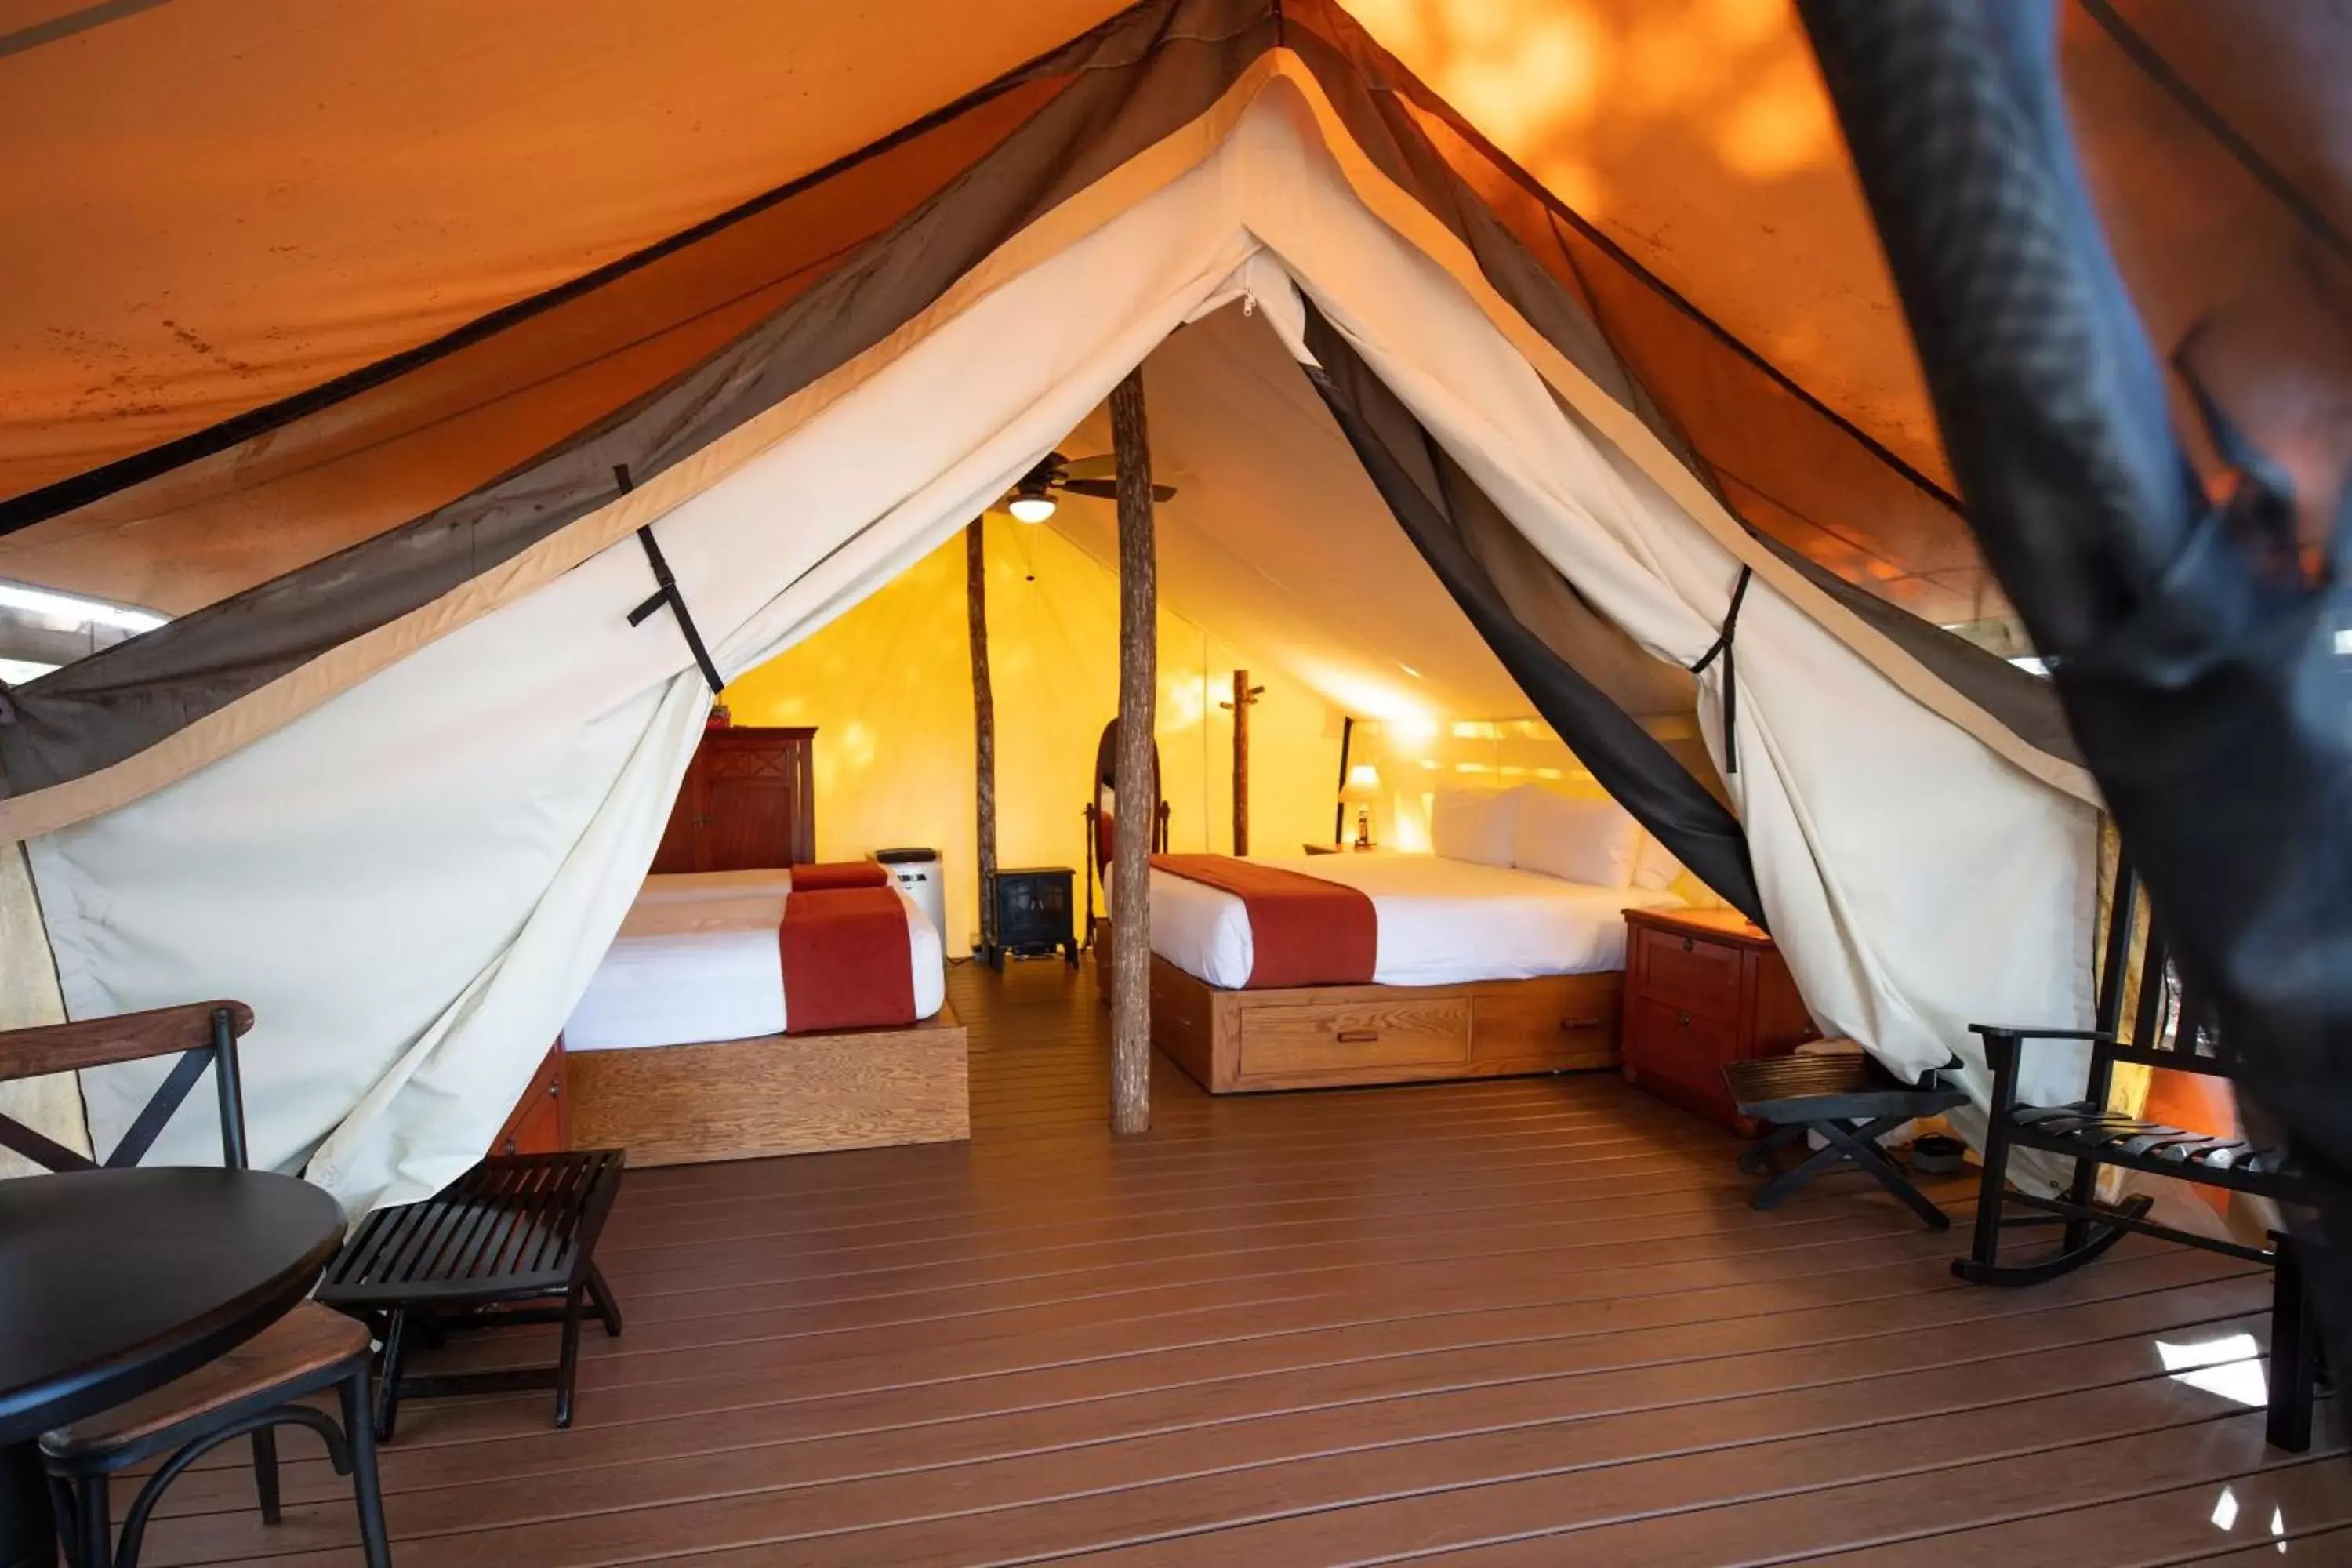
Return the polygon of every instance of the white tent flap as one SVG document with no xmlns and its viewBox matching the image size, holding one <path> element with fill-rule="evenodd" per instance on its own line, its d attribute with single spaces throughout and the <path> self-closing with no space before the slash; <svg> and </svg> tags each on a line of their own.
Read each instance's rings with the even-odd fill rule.
<svg viewBox="0 0 2352 1568">
<path fill-rule="evenodd" d="M 264 738 L 142 800 L 38 839 L 31 853 L 70 1011 L 81 1017 L 210 995 L 237 995 L 257 1010 L 247 1070 L 256 1160 L 309 1171 L 353 1208 L 425 1194 L 475 1159 L 566 1016 L 648 862 L 700 723 L 704 688 L 666 614 L 632 628 L 625 616 L 650 587 L 644 554 L 625 537 L 554 582 L 447 635 Z M 1506 513 L 1589 600 L 1657 656 L 1687 665 L 1714 639 L 1738 567 L 1727 549 L 1568 411 L 1489 315 L 1444 268 L 1370 211 L 1318 142 L 1317 122 L 1278 73 L 1203 161 L 866 365 L 832 398 L 656 525 L 689 607 L 730 676 L 808 635 L 959 528 L 1071 429 L 1172 329 L 1219 298 L 1254 298 L 1298 352 L 1294 279 Z M 2088 1011 L 2093 814 L 1911 700 L 1845 645 L 1760 583 L 1750 588 L 1738 637 L 1738 772 L 1730 778 L 1775 931 L 1822 1026 L 1858 1037 L 1906 1072 L 1941 1064 L 1976 1017 L 2076 1022 Z M 95 1141 L 110 1145 L 156 1073 L 140 1066 L 89 1075 Z M 205 1119 L 192 1109 L 168 1132 L 162 1158 L 200 1157 Z M 1702 706 L 1720 717 L 1714 674 Z"/>
</svg>

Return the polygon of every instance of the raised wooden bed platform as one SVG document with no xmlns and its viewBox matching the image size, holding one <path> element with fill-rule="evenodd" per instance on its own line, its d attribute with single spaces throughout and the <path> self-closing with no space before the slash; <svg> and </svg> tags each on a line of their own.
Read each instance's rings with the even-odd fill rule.
<svg viewBox="0 0 2352 1568">
<path fill-rule="evenodd" d="M 914 1026 L 804 1036 L 770 1036 L 728 1042 L 569 1054 L 572 1142 L 581 1146 L 625 1148 L 632 1166 L 664 1165 L 968 1139 L 971 1133 L 966 1029 L 950 1007 Z"/>
</svg>

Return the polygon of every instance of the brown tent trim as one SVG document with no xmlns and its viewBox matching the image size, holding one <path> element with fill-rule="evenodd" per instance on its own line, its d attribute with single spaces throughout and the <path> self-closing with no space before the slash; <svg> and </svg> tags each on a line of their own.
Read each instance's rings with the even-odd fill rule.
<svg viewBox="0 0 2352 1568">
<path fill-rule="evenodd" d="M 271 432 L 397 379 L 627 276 L 926 133 L 1026 82 L 1060 58 L 1123 26 L 1159 0 L 1140 0 L 1094 27 L 1033 58 L 962 97 L 838 159 L 613 262 L 475 319 L 429 342 L 188 435 L 0 501 L 0 536 L 37 525 Z M 1657 276 L 1558 198 L 1448 106 L 1377 43 L 1360 32 L 1360 42 L 1408 87 L 1403 95 L 1440 118 L 1530 193 L 1558 219 L 1565 221 L 1654 293 L 1910 482 L 1958 513 L 1963 510 L 1958 498 L 1823 402 Z M 1290 33 L 1282 0 L 1268 0 L 1277 47 Z"/>
<path fill-rule="evenodd" d="M 2299 223 L 2343 259 L 2352 263 L 2352 241 L 2315 203 L 2205 98 L 2167 58 L 2105 0 L 2076 0 L 2082 10 L 2103 30 L 2124 55 L 2294 216 Z"/>
<path fill-rule="evenodd" d="M 32 837 L 126 805 L 275 731 L 402 658 L 538 588 L 689 499 L 892 362 L 905 346 L 1204 158 L 1271 79 L 1286 78 L 1298 89 L 1348 183 L 1376 216 L 1457 281 L 1572 411 L 1621 447 L 1737 560 L 1751 564 L 1914 700 L 1977 737 L 2027 773 L 2080 798 L 2096 800 L 2078 764 L 2035 751 L 1965 697 L 1942 685 L 1886 634 L 1865 623 L 1749 535 L 1637 416 L 1615 403 L 1502 299 L 1459 237 L 1357 148 L 1318 78 L 1296 53 L 1274 48 L 1252 60 L 1208 111 L 1047 209 L 884 339 L 652 474 L 629 496 L 602 490 L 602 504 L 570 521 L 538 517 L 530 544 L 509 539 L 494 562 L 471 549 L 470 574 L 396 616 L 317 642 L 305 655 L 277 664 L 271 648 L 182 645 L 227 607 L 277 595 L 302 614 L 345 616 L 349 570 L 307 568 L 42 679 L 17 692 L 18 722 L 0 727 L 9 776 L 0 780 L 0 837 Z M 414 523 L 328 559 L 341 568 L 415 528 Z M 161 654 L 162 665 L 112 668 L 120 656 L 148 659 Z M 319 628 L 296 626 L 287 635 L 298 644 Z M 565 450 L 564 458 L 586 464 L 595 453 Z"/>
<path fill-rule="evenodd" d="M 0 58 L 31 51 L 168 4 L 171 0 L 101 0 L 4 35 L 0 35 Z"/>
<path fill-rule="evenodd" d="M 1130 13 L 1125 12 L 1024 62 L 974 90 L 830 163 L 615 260 L 470 321 L 432 340 L 210 426 L 0 501 L 0 536 L 36 525 L 262 436 L 395 380 L 630 275 L 919 137 L 1022 85 L 1067 52 L 1113 27 Z"/>
<path fill-rule="evenodd" d="M 40 678 L 13 693 L 15 721 L 0 725 L 0 796 L 22 796 L 108 772 L 341 647 L 433 605 L 614 500 L 613 464 L 627 462 L 641 488 L 863 354 L 927 311 L 1008 241 L 1213 107 L 1255 62 L 1273 59 L 1264 0 L 1149 0 L 1055 52 L 1072 79 L 954 179 L 866 242 L 821 282 L 701 362 L 499 478 L 416 519 Z M 1134 78 L 1166 75 L 1159 99 L 1139 92 Z M 1142 117 L 1110 112 L 1131 100 L 1152 106 Z"/>
</svg>

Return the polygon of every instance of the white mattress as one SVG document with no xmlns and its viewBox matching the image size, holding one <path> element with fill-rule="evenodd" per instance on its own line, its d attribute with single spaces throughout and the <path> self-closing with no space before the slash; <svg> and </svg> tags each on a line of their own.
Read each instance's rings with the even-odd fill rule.
<svg viewBox="0 0 2352 1568">
<path fill-rule="evenodd" d="M 1357 888 L 1372 899 L 1378 924 L 1374 983 L 1410 986 L 1601 972 L 1623 967 L 1623 909 L 1680 907 L 1685 901 L 1672 893 L 1577 884 L 1538 873 L 1423 855 L 1343 853 L 1312 857 L 1251 857 L 1251 860 Z M 1233 894 L 1176 876 L 1155 872 L 1150 880 L 1152 947 L 1155 953 L 1212 985 L 1236 990 L 1245 985 L 1254 963 L 1253 936 L 1244 904 Z"/>
<path fill-rule="evenodd" d="M 778 936 L 788 872 L 735 872 L 650 878 L 565 1026 L 566 1050 L 604 1050 L 739 1039 L 777 1034 L 788 1027 L 789 999 L 784 991 Z M 940 936 L 917 905 L 899 893 L 908 921 L 916 1016 L 933 1017 L 944 1004 L 944 958 Z"/>
</svg>

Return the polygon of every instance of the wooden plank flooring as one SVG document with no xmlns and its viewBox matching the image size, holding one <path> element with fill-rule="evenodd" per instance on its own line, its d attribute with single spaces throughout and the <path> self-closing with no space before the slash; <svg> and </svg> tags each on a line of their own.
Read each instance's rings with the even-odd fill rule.
<svg viewBox="0 0 2352 1568">
<path fill-rule="evenodd" d="M 1930 1236 L 1874 1190 L 1827 1183 L 1772 1215 L 1748 1210 L 1731 1138 L 1599 1075 L 1213 1101 L 1161 1062 L 1151 1134 L 1116 1142 L 1105 1131 L 1105 1022 L 1087 973 L 1038 963 L 950 979 L 971 1035 L 973 1142 L 634 1173 L 599 1252 L 629 1318 L 624 1338 L 587 1342 L 575 1428 L 551 1431 L 546 1395 L 412 1403 L 382 1466 L 399 1562 L 444 1568 L 610 1564 L 1314 1563 L 1425 1560 L 1477 1564 L 2120 1564 L 2352 1562 L 2352 1489 L 2327 1402 L 2317 1458 L 2273 1455 L 2242 1394 L 2267 1335 L 2268 1277 L 2229 1260 L 2147 1243 L 2031 1292 L 1963 1288 L 1947 1271 L 1958 1235 Z M 285 1522 L 262 1528 L 234 1450 L 182 1478 L 149 1539 L 146 1563 L 356 1564 L 349 1493 L 307 1434 L 289 1434 Z M 523 1330 L 453 1343 L 444 1362 L 480 1367 L 545 1359 L 552 1331 Z M 2195 1377 L 2167 1373 L 2164 1345 L 2219 1360 Z M 1972 1183 L 1938 1193 L 1965 1219 Z"/>
</svg>

